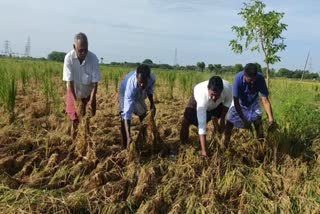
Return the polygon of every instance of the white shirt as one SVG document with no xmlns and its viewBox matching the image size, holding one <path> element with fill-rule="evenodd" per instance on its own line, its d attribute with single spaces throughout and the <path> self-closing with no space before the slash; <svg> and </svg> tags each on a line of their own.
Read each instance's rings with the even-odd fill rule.
<svg viewBox="0 0 320 214">
<path fill-rule="evenodd" d="M 218 98 L 215 103 L 212 99 L 211 100 L 208 94 L 208 86 L 209 80 L 197 84 L 194 88 L 194 96 L 197 103 L 197 111 L 198 127 L 198 131 L 199 135 L 204 135 L 206 134 L 207 124 L 207 113 L 205 112 L 215 109 L 221 102 L 225 107 L 229 108 L 233 99 L 232 94 L 232 87 L 228 81 L 224 80 L 223 81 L 223 90 L 219 98 Z"/>
<path fill-rule="evenodd" d="M 89 97 L 92 89 L 91 83 L 95 83 L 101 80 L 101 73 L 99 65 L 99 61 L 96 55 L 89 51 L 88 51 L 87 55 L 85 59 L 81 65 L 77 57 L 75 50 L 71 50 L 71 51 L 67 53 L 64 60 L 63 77 L 63 81 L 73 81 L 74 85 L 75 91 L 77 98 L 85 98 Z"/>
</svg>

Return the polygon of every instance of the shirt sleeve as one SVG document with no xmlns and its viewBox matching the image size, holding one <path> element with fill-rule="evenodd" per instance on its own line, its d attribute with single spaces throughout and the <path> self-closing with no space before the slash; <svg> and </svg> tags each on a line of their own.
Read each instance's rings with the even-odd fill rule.
<svg viewBox="0 0 320 214">
<path fill-rule="evenodd" d="M 72 68 L 72 60 L 68 53 L 65 57 L 64 61 L 63 72 L 63 81 L 73 81 Z"/>
<path fill-rule="evenodd" d="M 205 117 L 207 117 L 206 113 L 207 109 L 207 103 L 204 96 L 200 96 L 202 95 L 198 93 L 197 90 L 194 90 L 194 94 L 197 104 L 197 113 L 198 127 L 198 131 L 199 135 L 205 135 L 207 130 L 207 122 L 206 124 L 207 118 Z"/>
<path fill-rule="evenodd" d="M 124 101 L 123 118 L 126 120 L 130 120 L 132 119 L 132 115 L 134 110 L 134 101 L 136 93 L 137 92 L 135 86 L 134 88 L 134 83 L 127 82 L 129 83 L 126 85 L 124 97 Z"/>
<path fill-rule="evenodd" d="M 101 72 L 98 58 L 96 56 L 94 57 L 93 72 L 92 81 L 93 83 L 98 82 L 102 79 L 101 76 Z"/>
<path fill-rule="evenodd" d="M 259 82 L 259 87 L 260 85 L 259 90 L 260 94 L 261 92 L 262 97 L 267 97 L 269 94 L 268 88 L 267 88 L 265 80 L 263 76 L 262 76 L 260 81 Z"/>
<path fill-rule="evenodd" d="M 234 80 L 233 87 L 233 91 L 232 89 L 233 93 L 233 97 L 239 97 L 239 88 L 242 80 L 241 79 L 238 75 L 237 75 Z"/>
<path fill-rule="evenodd" d="M 150 95 L 150 94 L 153 95 L 154 93 L 155 79 L 155 78 L 154 74 L 151 74 L 150 77 L 150 81 L 151 81 L 147 89 L 147 94 Z"/>
</svg>

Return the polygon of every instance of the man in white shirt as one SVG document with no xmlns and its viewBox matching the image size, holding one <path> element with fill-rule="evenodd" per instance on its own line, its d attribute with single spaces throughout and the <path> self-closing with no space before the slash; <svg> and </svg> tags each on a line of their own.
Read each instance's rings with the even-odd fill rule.
<svg viewBox="0 0 320 214">
<path fill-rule="evenodd" d="M 225 80 L 223 80 L 218 76 L 213 76 L 207 81 L 202 82 L 196 85 L 194 88 L 193 94 L 190 99 L 188 105 L 185 110 L 180 135 L 180 139 L 183 144 L 185 144 L 188 142 L 189 132 L 189 126 L 194 125 L 198 127 L 198 131 L 200 140 L 201 148 L 201 152 L 202 156 L 207 156 L 206 147 L 206 141 L 207 123 L 211 120 L 218 118 L 218 129 L 221 134 L 224 130 L 225 124 L 225 117 L 231 104 L 232 100 L 232 88 L 229 82 Z"/>
<path fill-rule="evenodd" d="M 75 139 L 79 122 L 79 117 L 86 115 L 86 107 L 88 103 L 91 108 L 91 113 L 93 117 L 96 112 L 96 96 L 98 83 L 101 79 L 101 72 L 99 66 L 99 61 L 96 55 L 88 50 L 88 41 L 87 36 L 83 33 L 79 33 L 75 35 L 73 47 L 74 49 L 67 53 L 64 60 L 63 76 L 63 80 L 67 82 L 67 104 L 66 109 L 69 116 L 72 121 L 72 138 Z M 77 111 L 74 105 L 74 101 L 76 101 L 80 104 L 80 108 L 77 113 Z"/>
</svg>

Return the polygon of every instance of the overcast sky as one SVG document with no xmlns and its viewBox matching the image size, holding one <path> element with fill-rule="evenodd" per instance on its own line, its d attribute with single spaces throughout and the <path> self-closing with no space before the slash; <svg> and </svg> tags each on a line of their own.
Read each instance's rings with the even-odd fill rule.
<svg viewBox="0 0 320 214">
<path fill-rule="evenodd" d="M 89 49 L 99 57 L 104 57 L 104 62 L 119 61 L 140 62 L 147 58 L 151 59 L 156 63 L 164 63 L 173 64 L 176 47 L 179 65 L 194 64 L 199 61 L 203 61 L 207 64 L 214 64 L 233 65 L 237 63 L 244 64 L 250 62 L 256 62 L 263 63 L 262 54 L 247 52 L 241 55 L 234 54 L 228 45 L 230 40 L 235 38 L 235 34 L 231 30 L 231 26 L 242 24 L 241 18 L 237 14 L 242 6 L 242 1 L 234 0 L 95 0 L 79 0 L 0 0 L 0 52 L 4 50 L 4 41 L 9 39 L 12 51 L 22 53 L 29 35 L 31 39 L 31 55 L 35 57 L 46 57 L 52 50 L 68 52 L 72 47 L 74 33 L 81 31 L 86 33 L 89 39 Z M 291 69 L 303 69 L 308 51 L 311 51 L 311 60 L 307 68 L 316 72 L 320 72 L 320 23 L 320 0 L 264 0 L 268 10 L 272 9 L 281 12 L 285 12 L 284 23 L 288 24 L 288 30 L 283 34 L 287 47 L 285 51 L 280 54 L 283 60 L 272 67 L 277 69 L 284 67 Z"/>
</svg>

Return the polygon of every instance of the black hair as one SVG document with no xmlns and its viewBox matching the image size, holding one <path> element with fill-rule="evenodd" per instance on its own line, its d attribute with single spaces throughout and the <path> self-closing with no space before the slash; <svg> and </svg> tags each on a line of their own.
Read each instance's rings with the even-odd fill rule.
<svg viewBox="0 0 320 214">
<path fill-rule="evenodd" d="M 254 77 L 256 76 L 258 72 L 258 68 L 256 64 L 254 63 L 248 63 L 244 68 L 244 75 L 248 77 Z"/>
<path fill-rule="evenodd" d="M 222 77 L 217 76 L 213 76 L 209 79 L 208 88 L 208 89 L 214 91 L 218 92 L 222 92 L 223 90 L 223 82 L 221 78 Z"/>
<path fill-rule="evenodd" d="M 145 64 L 142 64 L 138 66 L 137 69 L 137 75 L 140 75 L 142 79 L 146 79 L 150 78 L 150 68 L 149 66 Z"/>
</svg>

